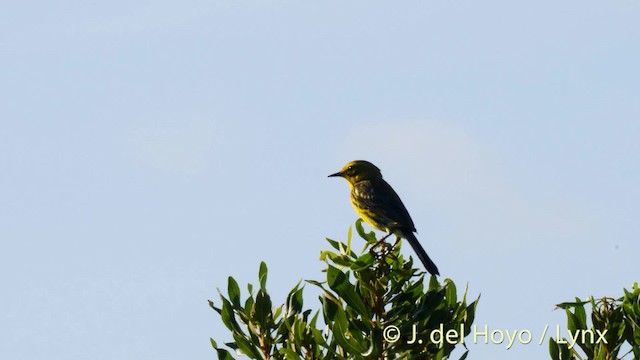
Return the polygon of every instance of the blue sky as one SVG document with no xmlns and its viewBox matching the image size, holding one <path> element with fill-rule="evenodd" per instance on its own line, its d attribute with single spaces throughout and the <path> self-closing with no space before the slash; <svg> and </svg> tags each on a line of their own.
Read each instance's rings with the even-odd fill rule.
<svg viewBox="0 0 640 360">
<path fill-rule="evenodd" d="M 316 2 L 226 1 L 48 2 L 24 1 L 6 3 L 0 16 L 0 68 L 0 278 L 0 352 L 5 359 L 165 359 L 214 357 L 208 339 L 229 340 L 218 317 L 207 305 L 232 274 L 241 283 L 256 282 L 258 265 L 263 259 L 270 267 L 269 288 L 277 302 L 299 279 L 321 279 L 319 253 L 328 246 L 323 238 L 345 239 L 348 227 L 356 221 L 345 181 L 325 178 L 352 159 L 368 159 L 376 164 L 403 199 L 419 231 L 417 235 L 443 274 L 481 298 L 476 324 L 494 329 L 530 330 L 535 342 L 546 324 L 567 329 L 562 311 L 553 311 L 554 304 L 581 296 L 618 296 L 639 279 L 637 266 L 640 202 L 640 100 L 640 30 L 638 1 L 541 1 L 524 4 L 504 1 Z M 469 344 L 472 359 L 548 359 L 546 339 L 544 345 Z M 305 305 L 316 308 L 315 295 Z"/>
</svg>

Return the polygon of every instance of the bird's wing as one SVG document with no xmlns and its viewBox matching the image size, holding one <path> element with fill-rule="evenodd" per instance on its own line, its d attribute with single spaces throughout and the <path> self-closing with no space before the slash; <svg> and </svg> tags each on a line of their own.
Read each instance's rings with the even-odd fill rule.
<svg viewBox="0 0 640 360">
<path fill-rule="evenodd" d="M 360 184 L 360 186 L 356 185 L 356 193 L 361 203 L 370 211 L 392 223 L 400 229 L 414 232 L 415 228 L 414 224 L 406 208 L 397 194 L 389 184 L 383 180 L 373 182 Z"/>
</svg>

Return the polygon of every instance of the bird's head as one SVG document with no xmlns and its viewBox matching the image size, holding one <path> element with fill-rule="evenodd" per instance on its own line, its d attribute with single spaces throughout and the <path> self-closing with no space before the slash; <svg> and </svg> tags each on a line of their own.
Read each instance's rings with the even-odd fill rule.
<svg viewBox="0 0 640 360">
<path fill-rule="evenodd" d="M 360 181 L 364 180 L 381 179 L 382 177 L 380 170 L 376 166 L 371 163 L 367 161 L 361 160 L 358 160 L 347 163 L 339 172 L 329 175 L 329 177 L 342 177 L 346 179 L 350 184 L 354 184 Z"/>
</svg>

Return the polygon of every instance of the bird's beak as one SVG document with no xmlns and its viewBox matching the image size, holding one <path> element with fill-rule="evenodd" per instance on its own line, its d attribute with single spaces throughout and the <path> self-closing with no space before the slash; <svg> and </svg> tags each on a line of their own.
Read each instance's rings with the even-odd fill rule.
<svg viewBox="0 0 640 360">
<path fill-rule="evenodd" d="M 327 176 L 330 177 L 343 177 L 343 174 L 340 172 L 335 173 Z"/>
</svg>

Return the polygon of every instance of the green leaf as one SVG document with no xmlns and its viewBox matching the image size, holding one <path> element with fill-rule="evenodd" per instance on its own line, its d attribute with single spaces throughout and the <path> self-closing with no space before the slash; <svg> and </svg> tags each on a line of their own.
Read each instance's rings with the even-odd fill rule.
<svg viewBox="0 0 640 360">
<path fill-rule="evenodd" d="M 333 352 L 333 350 L 329 348 L 329 346 L 327 343 L 325 336 L 323 335 L 322 331 L 316 329 L 312 329 L 312 337 L 315 342 L 328 350 L 330 351 L 328 352 Z"/>
<path fill-rule="evenodd" d="M 351 336 L 355 335 L 349 331 L 349 323 L 346 316 L 345 312 L 341 308 L 337 308 L 334 318 L 334 320 L 330 325 L 334 339 L 351 355 L 361 354 L 367 350 L 363 347 Z"/>
<path fill-rule="evenodd" d="M 364 229 L 362 225 L 363 220 L 360 218 L 356 220 L 356 230 L 360 237 L 364 239 L 368 243 L 378 242 L 375 235 L 375 232 L 372 231 L 367 233 Z"/>
<path fill-rule="evenodd" d="M 280 354 L 285 355 L 285 359 L 288 360 L 298 360 L 302 359 L 302 357 L 292 350 L 287 348 L 283 348 L 279 349 L 279 351 Z"/>
<path fill-rule="evenodd" d="M 219 360 L 235 360 L 227 350 L 223 349 L 216 349 L 216 350 L 218 357 Z"/>
<path fill-rule="evenodd" d="M 570 355 L 570 350 L 568 349 L 568 345 L 564 344 L 560 344 L 562 345 L 559 345 L 560 352 L 560 356 L 562 360 L 571 360 L 572 358 L 571 353 Z"/>
<path fill-rule="evenodd" d="M 255 300 L 254 300 L 253 296 L 251 296 L 246 299 L 244 307 L 244 313 L 246 314 L 247 318 L 251 318 L 252 317 L 252 313 L 251 313 L 254 307 Z"/>
<path fill-rule="evenodd" d="M 303 303 L 302 288 L 299 288 L 300 282 L 293 288 L 290 292 L 287 297 L 287 302 L 286 300 L 287 308 L 287 312 L 299 313 L 302 311 Z M 288 316 L 288 314 L 285 315 Z"/>
<path fill-rule="evenodd" d="M 598 344 L 600 345 L 596 347 L 596 350 L 594 354 L 593 360 L 606 360 L 607 358 L 607 354 L 604 347 L 603 348 L 602 344 Z"/>
<path fill-rule="evenodd" d="M 283 306 L 282 305 L 272 310 L 272 318 L 274 319 L 278 319 L 281 315 L 283 310 Z"/>
<path fill-rule="evenodd" d="M 358 218 L 355 223 L 357 233 L 363 238 L 366 238 L 366 234 L 362 225 L 363 220 L 360 218 Z"/>
<path fill-rule="evenodd" d="M 222 301 L 223 305 L 221 311 L 221 318 L 226 327 L 230 330 L 236 332 L 242 332 L 235 318 L 232 304 L 225 298 L 221 296 Z"/>
<path fill-rule="evenodd" d="M 306 282 L 313 285 L 317 286 L 323 289 L 324 289 L 323 286 L 325 282 L 321 282 L 314 280 L 305 280 L 305 282 Z"/>
<path fill-rule="evenodd" d="M 228 292 L 229 298 L 234 306 L 239 307 L 240 307 L 240 289 L 237 282 L 236 281 L 233 277 L 229 276 L 228 279 Z"/>
<path fill-rule="evenodd" d="M 237 332 L 233 332 L 233 338 L 238 348 L 243 354 L 252 359 L 263 359 L 257 347 L 252 343 L 244 336 Z"/>
<path fill-rule="evenodd" d="M 305 323 L 299 319 L 295 319 L 292 332 L 294 336 L 294 342 L 298 344 L 302 342 L 304 338 L 305 334 Z"/>
<path fill-rule="evenodd" d="M 590 302 L 588 301 L 581 301 L 577 302 L 565 302 L 558 304 L 556 304 L 556 307 L 562 309 L 566 309 L 571 307 L 582 306 Z"/>
<path fill-rule="evenodd" d="M 324 292 L 324 296 L 320 296 L 320 300 L 323 306 L 323 311 L 324 317 L 326 322 L 334 321 L 335 315 L 338 310 L 341 306 L 340 302 L 328 292 Z"/>
<path fill-rule="evenodd" d="M 567 325 L 568 329 L 571 333 L 575 333 L 577 329 L 576 321 L 577 323 L 578 321 L 575 315 L 568 309 L 566 309 L 567 321 Z"/>
<path fill-rule="evenodd" d="M 559 349 L 558 345 L 551 336 L 549 339 L 549 352 L 552 360 L 560 360 L 559 353 Z"/>
<path fill-rule="evenodd" d="M 272 318 L 272 303 L 270 297 L 266 291 L 260 290 L 256 296 L 255 311 L 255 315 L 256 319 L 263 329 L 266 329 L 270 327 Z"/>
<path fill-rule="evenodd" d="M 576 325 L 578 329 L 587 329 L 586 314 L 585 310 L 584 309 L 584 305 L 580 305 L 582 306 L 575 306 L 575 312 L 574 310 Z M 576 303 L 578 303 L 582 301 L 580 299 L 576 297 Z"/>
<path fill-rule="evenodd" d="M 457 302 L 457 290 L 455 284 L 449 279 L 445 279 L 445 287 L 446 293 L 445 297 L 447 300 L 447 305 L 449 308 L 453 308 L 456 306 Z"/>
<path fill-rule="evenodd" d="M 335 249 L 339 251 L 343 247 L 341 242 L 337 241 L 327 238 L 326 237 L 327 242 Z"/>
<path fill-rule="evenodd" d="M 337 256 L 337 254 L 336 254 L 331 251 L 321 251 L 320 255 L 319 260 L 322 261 L 326 262 L 327 261 L 333 257 Z"/>
<path fill-rule="evenodd" d="M 464 360 L 466 359 L 469 352 L 469 350 L 468 350 L 464 352 L 462 356 L 461 356 L 459 360 Z"/>
<path fill-rule="evenodd" d="M 355 290 L 353 286 L 349 281 L 348 277 L 338 269 L 332 266 L 329 266 L 327 272 L 327 282 L 330 288 L 343 298 L 348 305 L 353 308 L 364 318 L 370 318 L 370 311 L 365 305 L 361 297 Z"/>
<path fill-rule="evenodd" d="M 345 259 L 354 259 L 358 257 L 351 249 L 350 244 L 345 244 L 341 242 L 332 240 L 328 238 L 325 238 L 334 249 L 338 250 L 338 254 L 328 250 L 321 252 L 321 260 L 325 260 L 328 258 L 332 260 L 344 258 Z"/>
<path fill-rule="evenodd" d="M 350 268 L 355 271 L 363 270 L 371 267 L 374 266 L 375 262 L 375 258 L 374 257 L 370 252 L 366 252 L 366 253 L 359 257 L 351 264 Z"/>
<path fill-rule="evenodd" d="M 221 309 L 215 306 L 213 302 L 214 301 L 208 300 L 208 303 L 210 307 L 220 314 L 221 313 Z"/>
<path fill-rule="evenodd" d="M 316 311 L 314 316 L 312 318 L 310 322 L 309 321 L 309 326 L 313 328 L 317 327 L 316 326 L 316 324 L 319 313 L 320 312 Z"/>
<path fill-rule="evenodd" d="M 216 350 L 218 357 L 218 359 L 223 360 L 234 360 L 234 359 L 227 350 L 219 348 L 218 348 L 217 344 L 213 338 L 210 338 L 210 343 L 211 341 L 212 347 Z"/>
<path fill-rule="evenodd" d="M 436 291 L 440 289 L 442 287 L 435 276 L 431 276 L 429 281 L 428 292 Z"/>
<path fill-rule="evenodd" d="M 261 262 L 259 270 L 259 276 L 260 288 L 262 291 L 266 291 L 267 273 L 267 267 L 265 263 L 266 262 Z"/>
<path fill-rule="evenodd" d="M 339 266 L 346 267 L 350 267 L 353 263 L 353 261 L 351 257 L 343 254 L 344 255 L 329 254 L 329 258 L 330 258 L 332 262 Z"/>
<path fill-rule="evenodd" d="M 464 325 L 465 337 L 466 335 L 470 334 L 472 325 L 475 319 L 475 317 L 477 305 L 480 299 L 480 295 L 477 299 L 467 306 L 466 311 Z"/>
</svg>

